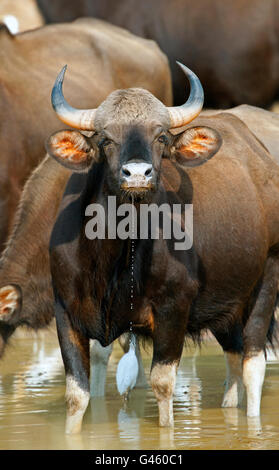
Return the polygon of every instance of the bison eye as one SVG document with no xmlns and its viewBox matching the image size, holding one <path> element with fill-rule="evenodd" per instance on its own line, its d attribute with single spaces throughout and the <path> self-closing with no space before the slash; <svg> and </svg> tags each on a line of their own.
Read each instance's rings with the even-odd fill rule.
<svg viewBox="0 0 279 470">
<path fill-rule="evenodd" d="M 161 134 L 158 138 L 157 140 L 161 143 L 165 144 L 166 146 L 169 142 L 168 138 L 165 134 Z"/>
<path fill-rule="evenodd" d="M 109 150 L 109 146 L 113 143 L 113 141 L 107 138 L 104 138 L 99 141 L 98 146 L 101 151 L 102 148 L 104 152 L 106 147 L 107 150 L 108 148 Z"/>
<path fill-rule="evenodd" d="M 102 147 L 106 147 L 112 143 L 112 141 L 110 139 L 106 138 L 104 138 L 100 143 L 101 146 L 102 144 Z"/>
</svg>

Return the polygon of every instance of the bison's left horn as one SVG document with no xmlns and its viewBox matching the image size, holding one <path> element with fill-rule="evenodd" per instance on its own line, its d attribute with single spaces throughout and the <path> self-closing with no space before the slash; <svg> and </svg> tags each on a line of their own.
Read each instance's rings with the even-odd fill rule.
<svg viewBox="0 0 279 470">
<path fill-rule="evenodd" d="M 86 109 L 88 110 L 78 109 L 74 108 L 67 103 L 63 95 L 63 91 L 62 90 L 64 77 L 67 66 L 65 65 L 57 77 L 54 86 L 52 90 L 51 99 L 52 105 L 60 120 L 71 127 L 81 130 L 94 131 L 94 120 L 96 112 L 96 109 Z"/>
<path fill-rule="evenodd" d="M 190 94 L 188 99 L 185 104 L 180 106 L 172 107 L 167 108 L 169 112 L 170 122 L 170 128 L 176 128 L 184 126 L 198 116 L 202 109 L 204 101 L 204 95 L 203 88 L 200 81 L 196 75 L 191 70 L 181 63 L 177 62 L 178 65 L 180 66 L 187 77 L 190 83 Z"/>
</svg>

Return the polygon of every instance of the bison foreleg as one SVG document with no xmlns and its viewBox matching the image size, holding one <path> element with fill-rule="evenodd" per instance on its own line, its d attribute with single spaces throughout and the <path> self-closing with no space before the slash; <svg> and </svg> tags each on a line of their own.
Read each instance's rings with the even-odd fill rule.
<svg viewBox="0 0 279 470">
<path fill-rule="evenodd" d="M 154 363 L 151 372 L 151 384 L 152 388 L 157 400 L 159 411 L 159 425 L 164 427 L 169 426 L 173 426 L 173 395 L 175 387 L 176 378 L 176 374 L 178 362 L 174 362 L 169 364 L 159 363 Z"/>
<path fill-rule="evenodd" d="M 184 322 L 186 316 L 184 312 L 178 316 L 170 312 L 167 316 L 165 315 L 156 322 L 153 334 L 153 358 L 151 372 L 151 386 L 158 402 L 159 414 L 159 426 L 173 426 L 173 395 L 175 387 L 177 367 L 179 363 L 183 348 L 185 333 L 185 326 Z"/>
<path fill-rule="evenodd" d="M 81 429 L 83 417 L 88 405 L 90 397 L 89 386 L 90 359 L 89 356 L 89 339 L 84 337 L 81 333 L 73 328 L 66 312 L 59 306 L 56 310 L 56 319 L 58 335 L 66 376 L 66 401 L 67 405 L 66 426 L 66 434 L 80 433 Z"/>
</svg>

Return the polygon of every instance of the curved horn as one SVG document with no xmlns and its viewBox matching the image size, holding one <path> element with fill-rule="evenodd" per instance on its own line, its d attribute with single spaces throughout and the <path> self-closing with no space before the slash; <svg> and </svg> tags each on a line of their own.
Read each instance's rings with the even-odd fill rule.
<svg viewBox="0 0 279 470">
<path fill-rule="evenodd" d="M 94 120 L 96 112 L 96 109 L 89 109 L 87 110 L 74 108 L 69 105 L 64 98 L 62 89 L 63 85 L 64 77 L 67 66 L 65 65 L 57 77 L 54 85 L 52 90 L 51 99 L 52 105 L 60 120 L 71 127 L 76 128 L 80 130 L 94 131 Z"/>
<path fill-rule="evenodd" d="M 186 103 L 180 106 L 172 107 L 168 107 L 169 114 L 171 123 L 169 128 L 175 128 L 184 126 L 198 116 L 202 109 L 204 101 L 204 95 L 203 88 L 200 81 L 196 75 L 188 68 L 184 65 L 179 62 L 176 63 L 180 66 L 187 77 L 190 83 L 190 94 L 188 99 Z"/>
</svg>

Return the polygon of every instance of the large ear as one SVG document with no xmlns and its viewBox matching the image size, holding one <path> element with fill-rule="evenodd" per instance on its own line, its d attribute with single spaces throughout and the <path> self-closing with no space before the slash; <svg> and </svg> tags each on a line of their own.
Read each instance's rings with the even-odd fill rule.
<svg viewBox="0 0 279 470">
<path fill-rule="evenodd" d="M 77 131 L 68 130 L 64 130 L 51 135 L 46 142 L 46 149 L 49 155 L 51 156 L 61 164 L 70 169 L 77 172 L 84 172 L 89 168 L 95 156 L 96 151 L 91 146 L 87 138 Z"/>
<path fill-rule="evenodd" d="M 193 167 L 201 165 L 206 162 L 216 154 L 222 143 L 222 139 L 219 133 L 213 129 L 205 126 L 203 127 L 193 127 L 188 129 L 177 137 L 171 150 L 172 158 L 174 158 L 180 165 L 188 167 Z"/>
<path fill-rule="evenodd" d="M 21 290 L 19 286 L 12 284 L 10 284 L 0 288 L 0 321 L 8 321 L 12 316 L 14 314 L 21 308 L 22 302 L 22 295 Z"/>
<path fill-rule="evenodd" d="M 3 22 L 3 18 L 1 21 L 0 19 L 0 34 L 2 35 L 6 35 L 6 37 L 11 38 L 13 38 L 13 34 L 11 32 L 9 28 L 5 22 Z"/>
</svg>

